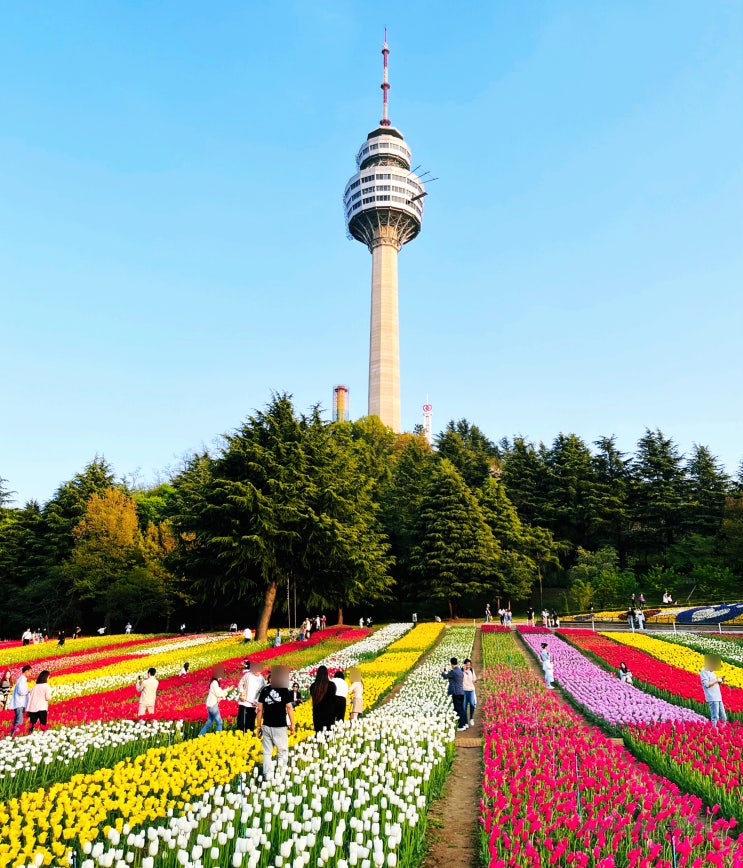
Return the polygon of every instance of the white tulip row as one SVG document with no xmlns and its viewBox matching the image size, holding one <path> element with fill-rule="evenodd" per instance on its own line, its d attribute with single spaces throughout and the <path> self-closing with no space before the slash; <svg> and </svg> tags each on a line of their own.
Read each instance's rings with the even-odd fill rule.
<svg viewBox="0 0 743 868">
<path fill-rule="evenodd" d="M 269 868 L 332 868 L 394 868 L 416 863 L 431 794 L 443 783 L 455 736 L 456 722 L 441 674 L 441 657 L 466 656 L 472 648 L 473 628 L 448 629 L 434 658 L 410 673 L 395 698 L 363 719 L 338 723 L 331 731 L 302 742 L 290 752 L 289 765 L 270 780 L 264 780 L 258 769 L 228 785 L 212 788 L 178 815 L 134 832 L 126 824 L 121 833 L 111 828 L 107 840 L 85 845 L 79 868 Z"/>
<path fill-rule="evenodd" d="M 223 641 L 229 638 L 229 634 L 218 634 L 171 642 L 138 653 L 142 660 L 131 660 L 131 669 L 127 672 L 122 672 L 86 680 L 59 684 L 54 684 L 54 673 L 50 678 L 54 701 L 60 701 L 74 697 L 116 689 L 133 684 L 135 674 L 143 668 L 147 658 L 154 655 L 192 649 Z M 158 669 L 158 678 L 164 678 L 178 674 L 182 665 L 180 661 Z M 102 660 L 102 669 L 106 664 Z M 86 677 L 82 672 L 81 677 Z"/>
<path fill-rule="evenodd" d="M 55 730 L 37 730 L 26 736 L 0 741 L 0 781 L 33 772 L 42 773 L 43 768 L 55 765 L 73 766 L 91 751 L 101 751 L 140 741 L 148 741 L 164 744 L 182 737 L 183 725 L 182 721 L 144 721 L 122 720 L 104 723 L 98 722 Z"/>
<path fill-rule="evenodd" d="M 448 628 L 442 639 L 425 661 L 417 667 L 407 676 L 400 689 L 391 700 L 372 713 L 385 715 L 394 714 L 422 716 L 434 716 L 446 711 L 454 715 L 452 703 L 446 692 L 447 684 L 441 677 L 441 672 L 450 668 L 450 659 L 455 656 L 461 665 L 463 660 L 471 655 L 476 630 L 472 626 Z"/>
<path fill-rule="evenodd" d="M 394 623 L 381 628 L 365 638 L 327 656 L 317 663 L 292 673 L 291 680 L 299 682 L 300 688 L 306 689 L 314 679 L 314 674 L 320 665 L 324 665 L 330 670 L 331 675 L 338 670 L 346 670 L 357 665 L 361 662 L 376 656 L 412 629 L 412 623 Z"/>
</svg>

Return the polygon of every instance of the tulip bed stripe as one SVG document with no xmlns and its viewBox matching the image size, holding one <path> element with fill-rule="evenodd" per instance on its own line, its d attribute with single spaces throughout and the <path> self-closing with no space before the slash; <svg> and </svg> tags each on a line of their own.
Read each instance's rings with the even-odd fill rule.
<svg viewBox="0 0 743 868">
<path fill-rule="evenodd" d="M 704 668 L 704 655 L 689 648 L 669 643 L 642 633 L 633 633 L 606 632 L 602 634 L 620 643 L 644 651 L 662 661 L 697 674 Z M 725 676 L 726 682 L 729 686 L 743 688 L 743 668 L 723 662 L 718 671 Z"/>
<path fill-rule="evenodd" d="M 708 717 L 708 706 L 703 700 L 703 692 L 698 675 L 663 662 L 637 649 L 616 643 L 604 635 L 585 631 L 568 629 L 559 631 L 559 636 L 584 653 L 594 657 L 605 666 L 610 666 L 616 679 L 620 663 L 625 662 L 633 675 L 635 685 L 659 698 L 691 708 L 703 716 Z M 743 713 L 743 689 L 725 687 L 724 701 L 728 712 Z"/>
<path fill-rule="evenodd" d="M 691 724 L 653 724 L 628 727 L 623 733 L 625 742 L 638 757 L 688 791 L 700 796 L 711 806 L 720 805 L 723 815 L 730 817 L 743 817 L 743 723 L 737 722 L 716 728 L 709 725 Z"/>
<path fill-rule="evenodd" d="M 590 661 L 577 650 L 558 637 L 545 632 L 523 634 L 522 638 L 529 648 L 538 656 L 541 643 L 546 641 L 554 667 L 555 680 L 589 716 L 596 720 L 605 722 L 615 728 L 624 724 L 671 720 L 702 721 L 702 717 L 692 710 L 674 705 L 659 698 L 647 695 L 635 687 L 625 683 Z"/>
<path fill-rule="evenodd" d="M 584 868 L 671 868 L 699 868 L 703 865 L 736 866 L 743 864 L 743 845 L 727 834 L 735 822 L 712 818 L 701 820 L 701 799 L 681 793 L 672 782 L 651 773 L 625 750 L 612 744 L 598 732 L 585 728 L 581 718 L 545 689 L 534 674 L 513 658 L 518 651 L 513 637 L 500 634 L 483 635 L 483 653 L 487 668 L 482 681 L 488 691 L 483 706 L 485 743 L 481 833 L 483 863 L 491 868 L 561 866 Z"/>
<path fill-rule="evenodd" d="M 166 746 L 184 739 L 182 722 L 138 720 L 109 723 L 98 722 L 85 726 L 45 731 L 37 730 L 30 735 L 0 741 L 0 799 L 8 799 L 24 792 L 66 781 L 76 774 L 86 774 L 136 756 L 154 747 Z"/>
<path fill-rule="evenodd" d="M 734 637 L 727 636 L 723 639 L 691 633 L 656 633 L 655 637 L 670 644 L 684 646 L 703 654 L 710 653 L 717 655 L 732 665 L 739 667 L 743 666 L 743 648 L 735 640 L 740 640 L 740 636 Z"/>
<path fill-rule="evenodd" d="M 369 631 L 356 628 L 347 628 L 340 631 L 334 630 L 321 631 L 305 642 L 286 643 L 278 648 L 252 643 L 244 646 L 233 639 L 227 653 L 232 654 L 239 649 L 241 655 L 225 659 L 225 652 L 213 648 L 209 656 L 201 657 L 201 663 L 209 663 L 204 669 L 192 666 L 188 675 L 182 678 L 176 675 L 160 679 L 155 713 L 158 719 L 195 721 L 203 718 L 203 702 L 211 669 L 215 663 L 222 663 L 228 676 L 238 676 L 242 669 L 242 662 L 247 653 L 256 662 L 268 661 L 280 656 L 290 655 L 294 664 L 303 665 L 316 661 L 330 650 L 338 650 L 368 635 Z M 55 701 L 54 679 L 50 679 L 53 695 L 49 716 L 51 725 L 76 725 L 94 720 L 133 719 L 137 712 L 137 696 L 133 682 L 133 676 L 129 676 L 127 686 L 80 698 Z M 223 703 L 223 717 L 230 718 L 237 714 L 237 702 Z M 171 671 L 179 669 L 184 658 L 178 656 L 176 665 Z M 140 661 L 140 671 L 149 665 L 149 661 Z"/>
</svg>

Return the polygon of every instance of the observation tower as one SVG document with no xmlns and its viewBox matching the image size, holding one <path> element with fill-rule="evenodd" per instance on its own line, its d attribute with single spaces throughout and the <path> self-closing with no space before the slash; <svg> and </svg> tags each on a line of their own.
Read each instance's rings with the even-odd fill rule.
<svg viewBox="0 0 743 868">
<path fill-rule="evenodd" d="M 343 201 L 348 236 L 366 244 L 372 256 L 371 307 L 368 414 L 375 415 L 396 432 L 400 432 L 400 384 L 399 359 L 398 280 L 397 255 L 402 246 L 416 237 L 421 229 L 425 188 L 421 179 L 412 170 L 411 152 L 401 132 L 392 126 L 388 116 L 388 45 L 386 29 L 383 48 L 383 113 L 378 127 L 368 134 L 356 157 L 357 171 L 346 184 Z"/>
</svg>

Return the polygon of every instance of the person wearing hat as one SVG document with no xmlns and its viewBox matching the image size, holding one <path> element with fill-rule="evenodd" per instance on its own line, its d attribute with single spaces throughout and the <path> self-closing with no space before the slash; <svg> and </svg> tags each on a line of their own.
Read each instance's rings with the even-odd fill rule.
<svg viewBox="0 0 743 868">
<path fill-rule="evenodd" d="M 251 663 L 250 659 L 244 659 L 243 673 L 238 684 L 238 711 L 236 727 L 239 731 L 255 731 L 256 713 L 259 693 L 266 683 L 262 675 L 251 671 Z"/>
</svg>

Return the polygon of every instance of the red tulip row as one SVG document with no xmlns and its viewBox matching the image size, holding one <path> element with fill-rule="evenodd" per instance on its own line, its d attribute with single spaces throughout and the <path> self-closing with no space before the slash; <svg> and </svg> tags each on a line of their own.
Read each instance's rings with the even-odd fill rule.
<svg viewBox="0 0 743 868">
<path fill-rule="evenodd" d="M 485 670 L 483 681 L 488 693 L 483 705 L 485 745 L 483 795 L 481 803 L 482 855 L 490 868 L 560 866 L 584 868 L 672 868 L 701 868 L 705 866 L 738 866 L 743 864 L 743 846 L 728 834 L 736 822 L 714 817 L 715 810 L 705 819 L 700 819 L 702 804 L 698 797 L 683 793 L 667 779 L 653 774 L 625 749 L 614 745 L 597 731 L 586 727 L 582 718 L 567 707 L 553 694 L 547 694 L 534 673 L 514 660 L 514 637 L 493 634 L 483 636 L 484 659 L 498 667 Z"/>
<path fill-rule="evenodd" d="M 64 700 L 50 705 L 49 718 L 50 725 L 72 726 L 99 720 L 132 719 L 137 716 L 138 695 L 133 684 L 122 688 Z M 198 720 L 204 716 L 204 707 L 212 666 L 206 669 L 192 670 L 183 677 L 177 675 L 162 679 L 159 684 L 154 717 L 163 720 Z M 226 678 L 236 681 L 242 670 L 243 661 L 246 655 L 254 662 L 267 662 L 286 655 L 296 654 L 321 643 L 332 641 L 336 647 L 339 642 L 343 645 L 360 640 L 370 633 L 365 629 L 337 627 L 314 633 L 310 639 L 302 642 L 297 641 L 251 653 L 247 644 L 242 654 L 222 662 Z M 235 717 L 237 711 L 237 702 L 224 701 L 220 706 L 223 718 Z M 4 722 L 9 728 L 10 718 Z"/>
<path fill-rule="evenodd" d="M 655 688 L 654 692 L 660 692 L 665 700 L 680 701 L 703 714 L 708 714 L 699 675 L 661 661 L 637 649 L 617 643 L 605 636 L 583 630 L 561 629 L 558 633 L 579 650 L 589 652 L 617 670 L 623 661 L 631 671 L 635 680 L 643 683 L 643 687 Z M 724 685 L 722 688 L 725 707 L 730 712 L 736 713 L 743 712 L 743 689 Z"/>
</svg>

